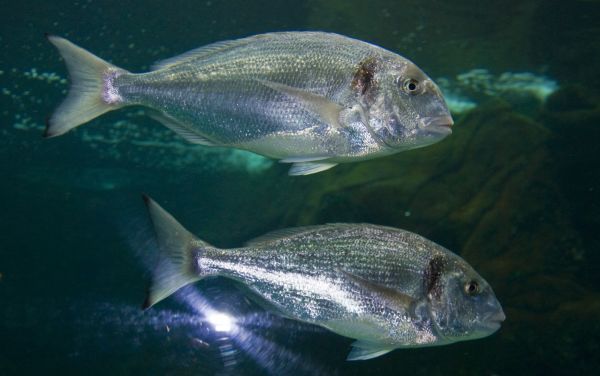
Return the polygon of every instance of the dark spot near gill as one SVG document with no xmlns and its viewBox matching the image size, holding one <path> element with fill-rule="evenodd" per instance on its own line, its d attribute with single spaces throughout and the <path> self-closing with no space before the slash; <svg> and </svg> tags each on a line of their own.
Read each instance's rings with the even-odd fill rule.
<svg viewBox="0 0 600 376">
<path fill-rule="evenodd" d="M 376 59 L 373 57 L 371 57 L 366 59 L 360 63 L 352 81 L 352 87 L 358 92 L 362 95 L 364 95 L 368 92 L 374 87 L 376 83 L 374 78 L 377 65 Z"/>
<path fill-rule="evenodd" d="M 428 297 L 439 298 L 441 294 L 442 287 L 440 283 L 441 276 L 443 272 L 445 266 L 445 262 L 442 256 L 434 256 L 428 264 L 424 274 L 424 280 L 425 290 Z"/>
</svg>

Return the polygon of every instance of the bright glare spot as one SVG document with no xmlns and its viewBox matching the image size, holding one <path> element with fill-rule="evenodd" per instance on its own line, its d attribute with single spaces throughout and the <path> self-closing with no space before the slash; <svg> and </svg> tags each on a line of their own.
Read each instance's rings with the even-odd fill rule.
<svg viewBox="0 0 600 376">
<path fill-rule="evenodd" d="M 207 321 L 211 323 L 216 331 L 221 332 L 230 332 L 232 329 L 234 321 L 233 318 L 228 315 L 223 313 L 216 312 L 214 313 L 210 313 L 207 317 Z"/>
</svg>

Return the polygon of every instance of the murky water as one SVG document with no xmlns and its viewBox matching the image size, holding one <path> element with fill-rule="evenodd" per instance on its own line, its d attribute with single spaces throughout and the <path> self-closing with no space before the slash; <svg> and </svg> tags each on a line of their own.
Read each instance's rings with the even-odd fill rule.
<svg viewBox="0 0 600 376">
<path fill-rule="evenodd" d="M 599 204 L 600 174 L 597 141 L 600 135 L 599 64 L 600 58 L 599 1 L 552 2 L 539 0 L 498 2 L 417 0 L 397 1 L 181 1 L 166 2 L 29 1 L 4 3 L 0 17 L 0 92 L 2 199 L 0 248 L 0 374 L 66 373 L 81 374 L 274 374 L 391 374 L 434 375 L 595 374 L 599 366 L 600 304 Z M 211 42 L 279 30 L 328 30 L 375 43 L 410 58 L 432 77 L 443 90 L 455 120 L 454 134 L 436 145 L 367 162 L 342 165 L 324 173 L 303 177 L 288 177 L 287 166 L 247 152 L 191 145 L 135 108 L 108 114 L 59 138 L 42 140 L 45 119 L 61 101 L 68 88 L 67 73 L 57 53 L 44 38 L 44 31 L 64 36 L 118 65 L 135 72 L 147 70 L 153 62 Z M 259 307 L 236 283 L 219 278 L 201 281 L 148 311 L 140 310 L 156 248 L 140 195 L 145 191 L 166 207 L 194 233 L 217 246 L 230 247 L 277 228 L 334 222 L 369 222 L 412 230 L 460 254 L 491 283 L 508 317 L 500 330 L 491 337 L 447 346 L 396 351 L 364 362 L 345 362 L 352 341 L 313 326 L 284 319 Z M 207 308 L 229 316 L 207 315 Z"/>
</svg>

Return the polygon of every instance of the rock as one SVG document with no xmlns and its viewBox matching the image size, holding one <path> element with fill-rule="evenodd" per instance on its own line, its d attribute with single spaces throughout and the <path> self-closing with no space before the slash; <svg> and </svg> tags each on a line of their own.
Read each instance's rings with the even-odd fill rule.
<svg viewBox="0 0 600 376">
<path fill-rule="evenodd" d="M 584 332 L 591 316 L 598 313 L 598 305 L 584 306 L 594 295 L 595 268 L 584 266 L 592 259 L 597 266 L 597 256 L 592 254 L 573 211 L 572 199 L 567 188 L 573 180 L 573 176 L 563 170 L 573 166 L 557 162 L 564 150 L 557 146 L 562 136 L 555 125 L 544 116 L 541 123 L 515 112 L 506 102 L 492 100 L 458 120 L 451 137 L 433 146 L 367 162 L 344 165 L 302 181 L 303 203 L 285 217 L 295 224 L 312 224 L 332 222 L 370 222 L 412 230 L 460 254 L 491 283 L 507 313 L 507 322 L 494 340 L 505 368 L 504 372 L 513 373 L 522 370 L 524 359 L 512 359 L 504 349 L 515 347 L 538 358 L 536 362 L 562 367 L 581 357 L 580 348 L 594 346 L 591 334 Z M 567 320 L 575 336 L 561 329 Z M 574 338 L 579 335 L 589 338 L 580 343 Z M 561 347 L 566 337 L 572 338 L 566 347 Z M 600 327 L 589 329 L 600 335 Z M 576 207 L 579 212 L 585 210 L 582 204 Z M 570 176 L 569 180 L 561 180 L 560 176 Z M 594 143 L 598 138 L 591 138 L 587 143 Z M 571 163 L 581 163 L 581 159 L 574 159 Z M 571 124 L 571 133 L 577 125 Z"/>
</svg>

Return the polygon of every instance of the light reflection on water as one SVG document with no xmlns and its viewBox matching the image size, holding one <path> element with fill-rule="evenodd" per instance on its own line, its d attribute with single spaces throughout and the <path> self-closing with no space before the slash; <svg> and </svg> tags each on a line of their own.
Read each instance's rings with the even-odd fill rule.
<svg viewBox="0 0 600 376">
<path fill-rule="evenodd" d="M 301 332 L 323 332 L 323 329 L 314 326 L 276 317 L 266 312 L 248 308 L 252 304 L 248 299 L 242 299 L 248 304 L 235 307 L 225 294 L 218 288 L 209 288 L 207 292 L 219 303 L 219 308 L 215 308 L 199 291 L 192 286 L 183 289 L 175 295 L 176 300 L 182 303 L 200 317 L 205 325 L 210 325 L 212 338 L 206 340 L 215 342 L 225 368 L 231 368 L 243 363 L 239 356 L 242 353 L 266 372 L 273 375 L 294 373 L 315 375 L 326 374 L 332 374 L 332 370 L 327 370 L 315 363 L 311 362 L 308 356 L 294 352 L 263 334 L 275 331 L 284 331 L 288 333 Z M 239 299 L 241 295 L 235 294 L 229 297 Z"/>
<path fill-rule="evenodd" d="M 126 315 L 131 315 L 132 319 L 123 322 L 128 326 L 140 328 L 145 326 L 144 322 L 152 322 L 157 335 L 167 338 L 177 331 L 184 331 L 187 335 L 188 351 L 175 357 L 195 356 L 215 362 L 220 374 L 240 374 L 242 369 L 244 374 L 255 374 L 247 368 L 256 368 L 256 374 L 292 374 L 325 375 L 337 374 L 336 370 L 325 366 L 322 362 L 310 360 L 321 355 L 316 346 L 302 346 L 308 341 L 318 341 L 319 336 L 327 332 L 320 327 L 283 318 L 264 309 L 260 298 L 252 295 L 245 287 L 224 278 L 219 277 L 207 279 L 198 283 L 184 287 L 165 300 L 141 313 L 137 307 L 128 307 Z M 126 240 L 138 261 L 150 275 L 156 264 L 158 251 L 153 232 L 145 218 L 122 218 L 120 235 Z M 345 359 L 351 341 L 347 339 L 348 347 L 338 349 L 340 358 Z M 189 349 L 193 349 L 194 354 L 189 353 Z M 130 339 L 135 342 L 135 336 Z"/>
<path fill-rule="evenodd" d="M 117 352 L 134 363 L 138 357 L 147 357 L 159 350 L 161 358 L 159 363 L 166 367 L 174 363 L 182 366 L 197 367 L 198 374 L 238 374 L 243 370 L 245 375 L 249 369 L 256 369 L 256 374 L 293 374 L 329 375 L 337 372 L 310 360 L 310 355 L 296 352 L 273 338 L 276 332 L 285 332 L 287 337 L 303 332 L 323 332 L 320 328 L 276 317 L 264 311 L 253 311 L 246 314 L 236 313 L 234 308 L 213 310 L 196 288 L 186 288 L 185 294 L 177 294 L 176 300 L 180 302 L 187 300 L 186 306 L 167 304 L 169 308 L 154 307 L 145 311 L 133 305 L 113 303 L 76 303 L 70 306 L 67 314 L 63 309 L 60 313 L 61 318 L 72 317 L 70 324 L 78 328 L 78 334 L 68 348 L 70 361 L 85 362 L 92 356 L 106 356 L 109 352 L 113 357 Z M 236 322 L 226 331 L 221 322 L 216 323 L 210 318 L 216 316 L 232 318 Z M 190 303 L 195 309 L 189 311 Z M 45 331 L 46 327 L 40 327 L 40 331 Z"/>
</svg>

